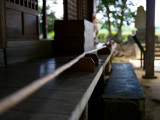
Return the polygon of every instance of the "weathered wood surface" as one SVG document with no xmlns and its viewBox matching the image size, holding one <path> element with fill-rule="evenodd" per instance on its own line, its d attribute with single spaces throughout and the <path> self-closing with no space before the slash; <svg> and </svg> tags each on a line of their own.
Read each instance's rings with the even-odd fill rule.
<svg viewBox="0 0 160 120">
<path fill-rule="evenodd" d="M 5 1 L 6 5 L 5 7 L 6 13 L 6 27 L 7 37 L 7 41 L 31 41 L 38 40 L 39 38 L 39 29 L 38 12 L 38 2 L 36 1 Z"/>
<path fill-rule="evenodd" d="M 59 75 L 63 73 L 66 70 L 76 63 L 81 59 L 87 54 L 89 54 L 101 49 L 105 47 L 100 47 L 102 48 L 98 48 L 87 52 L 85 52 L 82 54 L 76 57 L 76 58 L 69 62 L 56 69 L 56 70 L 49 74 L 34 81 L 30 84 L 26 86 L 18 91 L 9 96 L 8 96 L 5 98 L 1 100 L 0 104 L 1 108 L 0 109 L 0 113 L 2 113 L 9 109 L 10 108 L 14 107 L 16 105 L 25 99 L 32 94 L 38 90 L 43 86 L 54 79 Z"/>
<path fill-rule="evenodd" d="M 23 61 L 26 60 L 27 60 L 39 57 L 48 56 L 53 56 L 53 45 L 52 41 L 9 41 L 8 44 L 8 48 L 6 48 L 8 64 L 10 64 Z"/>
<path fill-rule="evenodd" d="M 44 120 L 48 119 L 63 120 L 69 119 L 70 120 L 78 120 L 85 107 L 86 106 L 91 95 L 104 69 L 104 67 L 110 59 L 110 55 L 99 55 L 100 61 L 100 65 L 95 67 L 95 72 L 91 73 L 81 72 L 75 72 L 71 73 L 65 72 L 59 76 L 53 81 L 50 82 L 43 87 L 31 96 L 15 107 L 4 114 L 0 116 L 0 119 L 7 120 L 17 120 L 15 119 L 27 120 L 31 119 L 38 120 Z M 17 64 L 11 65 L 6 68 L 0 67 L 0 72 L 3 73 L 1 77 L 0 83 L 0 94 L 1 98 L 28 84 L 37 78 L 41 77 L 53 71 L 58 67 L 69 61 L 66 57 L 57 57 L 59 58 L 45 59 L 38 59 L 34 61 L 28 61 Z"/>
</svg>

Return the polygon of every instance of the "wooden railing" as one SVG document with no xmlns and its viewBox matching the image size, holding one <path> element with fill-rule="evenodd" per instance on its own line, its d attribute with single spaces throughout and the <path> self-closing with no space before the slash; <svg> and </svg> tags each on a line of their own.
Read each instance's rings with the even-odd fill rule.
<svg viewBox="0 0 160 120">
<path fill-rule="evenodd" d="M 20 5 L 25 7 L 33 9 L 38 10 L 38 0 L 5 0 L 19 5 Z"/>
<path fill-rule="evenodd" d="M 107 45 L 105 46 L 103 46 L 99 48 L 86 52 L 83 53 L 74 59 L 69 62 L 58 68 L 53 72 L 39 79 L 34 81 L 28 85 L 22 88 L 16 92 L 0 100 L 0 114 L 1 114 L 10 109 L 25 99 L 31 95 L 39 89 L 46 84 L 51 81 L 66 70 L 72 66 L 76 63 L 87 54 L 93 53 L 98 51 L 102 49 L 109 48 L 109 46 Z"/>
<path fill-rule="evenodd" d="M 133 38 L 135 42 L 138 46 L 141 52 L 141 59 L 140 57 L 141 63 L 141 68 L 142 66 L 144 70 L 145 68 L 145 51 L 141 43 L 137 37 L 135 33 L 133 36 Z M 143 61 L 143 62 L 142 63 L 142 61 Z"/>
</svg>

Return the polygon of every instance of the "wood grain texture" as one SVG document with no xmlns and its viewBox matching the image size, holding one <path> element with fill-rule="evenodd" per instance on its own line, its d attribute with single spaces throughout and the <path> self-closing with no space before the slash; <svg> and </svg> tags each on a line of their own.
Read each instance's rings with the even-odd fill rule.
<svg viewBox="0 0 160 120">
<path fill-rule="evenodd" d="M 7 54 L 8 64 L 12 64 L 18 62 L 31 59 L 44 56 L 53 56 L 53 46 L 52 41 L 38 41 L 36 42 L 32 41 L 34 42 L 26 41 L 16 41 L 14 42 L 8 42 L 8 48 L 5 50 L 7 50 Z"/>
<path fill-rule="evenodd" d="M 26 4 L 25 2 L 26 6 L 22 6 L 17 4 L 11 3 L 13 2 L 6 1 L 6 8 L 18 11 L 21 11 L 25 13 L 31 14 L 37 16 L 38 16 L 38 10 L 34 10 L 34 9 L 27 8 L 28 6 L 29 1 L 28 3 L 26 0 Z"/>
<path fill-rule="evenodd" d="M 7 35 L 7 40 L 10 41 L 30 41 L 30 42 L 34 41 L 38 41 L 39 40 L 39 36 L 37 35 L 29 35 L 31 36 L 27 35 Z"/>
<path fill-rule="evenodd" d="M 77 3 L 77 16 L 78 20 L 82 20 L 83 18 L 83 1 L 82 0 L 78 0 Z"/>
<path fill-rule="evenodd" d="M 6 15 L 5 12 L 6 14 L 5 7 L 5 0 L 0 0 L 0 48 L 5 48 L 7 44 L 6 35 Z"/>
<path fill-rule="evenodd" d="M 34 90 L 40 88 L 40 86 L 46 85 L 41 89 L 49 89 L 66 90 L 70 92 L 70 90 L 76 91 L 74 90 L 81 90 L 78 92 L 80 92 L 84 91 L 82 97 L 81 95 L 81 99 L 78 99 L 72 109 L 71 104 L 70 108 L 67 110 L 63 108 L 66 107 L 68 108 L 63 100 L 64 99 L 56 101 L 60 104 L 55 103 L 54 105 L 53 101 L 48 103 L 47 101 L 44 106 L 40 103 L 44 103 L 44 101 L 43 100 L 38 102 L 37 99 L 34 103 L 39 106 L 40 104 L 42 108 L 42 109 L 36 107 L 32 107 L 35 109 L 31 109 L 33 108 L 28 106 L 31 102 L 30 101 L 25 104 L 19 104 L 25 107 L 16 107 L 15 110 L 18 111 L 23 109 L 23 111 L 30 111 L 37 113 L 37 112 L 48 113 L 52 113 L 57 114 L 57 112 L 60 114 L 65 114 L 67 111 L 68 118 L 72 120 L 78 120 L 87 103 L 88 100 L 97 82 L 103 71 L 104 67 L 110 58 L 111 57 L 104 56 L 104 59 L 102 56 L 102 60 L 103 58 L 105 62 L 103 63 L 101 67 L 97 67 L 94 73 L 90 74 L 90 75 L 86 73 L 87 74 L 81 73 L 72 73 L 74 79 L 71 79 L 65 75 L 69 75 L 65 71 L 64 75 L 61 75 L 53 81 L 50 80 L 52 80 L 58 75 L 66 69 L 72 64 L 76 62 L 82 57 L 84 57 L 85 53 L 81 55 L 72 61 L 58 68 L 58 71 L 55 71 L 46 76 L 49 81 L 47 82 L 46 83 L 45 77 L 41 78 L 37 81 L 34 81 L 29 85 L 19 91 L 18 91 L 7 98 L 2 100 L 1 100 L 1 110 L 3 110 L 3 106 L 4 108 L 7 103 L 7 108 L 9 107 L 8 104 L 13 104 L 10 106 L 14 105 L 16 105 L 12 103 L 17 103 L 17 101 L 22 100 L 27 97 L 26 96 L 27 94 L 31 94 L 33 92 L 33 88 Z M 94 50 L 93 50 L 86 53 L 87 54 L 97 51 L 98 49 Z M 76 77 L 77 75 L 78 74 L 82 77 Z M 52 108 L 54 107 L 58 108 L 59 109 L 54 109 Z M 89 77 L 86 81 L 85 77 Z M 20 95 L 23 98 L 19 99 Z M 23 93 L 26 91 L 28 91 L 27 93 Z M 69 97 L 64 97 L 63 95 L 63 98 L 67 98 Z M 115 48 L 116 47 L 113 47 L 113 51 Z M 38 81 L 40 80 L 41 82 L 39 83 Z M 31 98 L 31 101 L 35 101 L 33 100 Z M 2 103 L 4 100 L 6 102 Z M 16 118 L 20 116 L 15 116 Z M 59 59 L 62 60 L 66 60 L 64 59 Z M 24 73 L 28 73 L 26 72 L 21 72 Z M 29 88 L 32 86 L 32 89 Z M 25 68 L 26 69 L 27 68 L 23 67 L 21 68 Z M 65 82 L 64 84 L 64 80 L 65 78 Z M 72 104 L 73 104 L 72 100 L 71 103 Z M 54 106 L 52 107 L 48 107 L 50 106 Z M 58 107 L 55 107 L 57 106 L 58 104 Z M 74 80 L 77 79 L 79 80 Z M 84 84 L 79 84 L 82 83 Z M 4 88 L 6 87 L 1 87 Z M 14 99 L 11 98 L 13 97 Z M 10 98 L 12 99 L 7 99 Z M 76 99 L 71 99 L 74 100 Z M 71 114 L 72 111 L 72 116 Z M 49 80 L 48 78 L 49 76 Z M 46 109 L 45 107 L 46 105 Z"/>
<path fill-rule="evenodd" d="M 7 41 L 30 41 L 39 40 L 39 25 L 38 14 L 38 10 L 34 7 L 31 6 L 36 6 L 38 5 L 37 1 L 29 1 L 25 0 L 27 1 L 6 1 L 6 15 L 7 33 Z"/>
<path fill-rule="evenodd" d="M 37 29 L 38 27 L 37 18 L 38 20 L 37 16 L 32 15 L 28 14 L 24 14 L 24 18 L 25 22 L 24 21 L 25 32 L 24 33 L 25 35 L 38 36 L 38 32 Z"/>
<path fill-rule="evenodd" d="M 55 21 L 55 51 L 58 53 L 64 54 L 69 53 L 81 53 L 85 50 L 83 49 L 94 46 L 93 39 L 93 24 L 85 20 L 72 20 L 64 21 L 66 20 L 63 20 L 59 21 Z M 73 45 L 74 43 L 74 47 Z"/>
<path fill-rule="evenodd" d="M 21 12 L 9 9 L 6 9 L 6 20 L 7 30 L 7 34 L 12 36 L 15 35 L 22 35 L 23 34 L 22 25 L 22 16 Z"/>
<path fill-rule="evenodd" d="M 89 20 L 90 19 L 89 16 L 90 18 L 89 13 L 89 0 L 83 0 L 83 19 Z"/>
</svg>

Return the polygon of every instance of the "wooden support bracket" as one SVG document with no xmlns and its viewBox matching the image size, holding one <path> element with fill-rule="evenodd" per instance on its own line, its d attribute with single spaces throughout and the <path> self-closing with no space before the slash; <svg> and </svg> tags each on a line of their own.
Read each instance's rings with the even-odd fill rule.
<svg viewBox="0 0 160 120">
<path fill-rule="evenodd" d="M 109 55 L 111 52 L 112 43 L 108 41 L 105 45 L 106 45 L 106 48 L 104 48 L 98 51 L 98 54 L 105 55 Z"/>
<path fill-rule="evenodd" d="M 111 48 L 107 47 L 105 48 L 104 48 L 98 51 L 98 54 L 105 55 L 109 55 L 111 52 Z"/>
<path fill-rule="evenodd" d="M 95 63 L 96 66 L 100 65 L 99 64 L 99 59 L 97 55 L 95 54 L 86 54 L 85 57 L 89 57 L 92 58 Z"/>
<path fill-rule="evenodd" d="M 69 69 L 68 71 L 75 72 L 94 72 L 95 70 L 95 63 L 92 58 L 88 57 L 83 57 L 85 58 L 82 58 L 75 64 L 70 68 Z"/>
</svg>

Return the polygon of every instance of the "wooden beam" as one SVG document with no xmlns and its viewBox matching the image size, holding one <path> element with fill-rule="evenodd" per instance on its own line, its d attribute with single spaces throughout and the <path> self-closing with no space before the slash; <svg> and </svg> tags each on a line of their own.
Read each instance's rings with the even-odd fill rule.
<svg viewBox="0 0 160 120">
<path fill-rule="evenodd" d="M 46 7 L 46 0 L 43 0 L 43 38 L 46 39 L 47 39 L 47 20 Z"/>
<path fill-rule="evenodd" d="M 142 77 L 147 78 L 155 78 L 154 73 L 154 56 L 155 40 L 155 0 L 147 0 L 147 4 L 146 9 L 147 7 L 146 14 L 146 60 L 145 58 L 146 62 L 145 67 L 146 68 L 145 71 L 145 76 Z"/>
<path fill-rule="evenodd" d="M 5 5 L 5 0 L 0 0 L 0 48 L 6 48 L 6 18 Z"/>
</svg>

